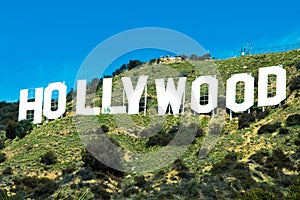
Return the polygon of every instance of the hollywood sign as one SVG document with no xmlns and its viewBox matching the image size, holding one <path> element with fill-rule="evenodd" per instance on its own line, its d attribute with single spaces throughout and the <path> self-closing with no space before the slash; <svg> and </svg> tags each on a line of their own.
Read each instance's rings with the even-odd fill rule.
<svg viewBox="0 0 300 200">
<path fill-rule="evenodd" d="M 116 114 L 139 114 L 139 103 L 147 84 L 148 76 L 140 76 L 134 89 L 130 76 L 121 78 L 128 103 L 128 107 L 124 106 L 111 106 L 112 92 L 112 78 L 103 78 L 102 109 L 99 107 L 86 107 L 86 90 L 87 80 L 77 80 L 76 114 L 81 115 Z M 34 111 L 33 123 L 41 123 L 43 114 L 48 119 L 57 119 L 65 113 L 66 109 L 66 101 L 67 87 L 64 83 L 58 82 L 49 84 L 46 88 L 35 88 L 35 94 L 34 101 L 29 101 L 28 96 L 28 89 L 20 90 L 19 115 L 19 120 L 26 119 L 27 111 L 32 110 Z M 262 107 L 265 106 L 277 105 L 286 98 L 286 70 L 280 66 L 259 68 L 258 85 L 258 106 Z M 246 111 L 254 105 L 254 77 L 247 73 L 233 74 L 226 82 L 226 107 L 234 112 L 239 112 Z M 198 114 L 210 112 L 217 108 L 218 100 L 218 79 L 213 76 L 200 76 L 193 81 L 191 87 L 191 110 Z M 157 111 L 158 115 L 164 115 L 170 104 L 174 115 L 180 114 L 180 109 L 184 102 L 186 86 L 186 77 L 179 77 L 176 89 L 173 77 L 168 79 L 166 87 L 164 79 L 155 79 L 158 106 Z M 276 92 L 274 96 L 268 97 L 268 79 L 269 75 L 276 75 Z M 200 105 L 200 89 L 202 84 L 207 84 L 209 93 L 208 103 L 205 105 Z M 238 82 L 244 82 L 244 100 L 241 104 L 236 102 L 236 87 Z M 52 110 L 51 105 L 52 99 L 52 95 L 54 91 L 58 92 L 58 102 L 56 110 Z"/>
</svg>

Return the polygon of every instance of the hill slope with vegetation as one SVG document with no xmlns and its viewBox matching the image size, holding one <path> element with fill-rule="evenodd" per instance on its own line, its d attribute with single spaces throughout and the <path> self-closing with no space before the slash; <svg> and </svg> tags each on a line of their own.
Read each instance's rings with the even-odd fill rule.
<svg viewBox="0 0 300 200">
<path fill-rule="evenodd" d="M 282 65 L 287 71 L 287 98 L 281 105 L 266 107 L 264 111 L 256 105 L 251 109 L 251 113 L 235 113 L 231 122 L 227 111 L 225 123 L 216 143 L 206 157 L 199 158 L 199 151 L 205 140 L 207 133 L 207 125 L 211 115 L 198 115 L 196 123 L 198 127 L 194 140 L 185 153 L 169 165 L 151 172 L 140 173 L 136 172 L 124 173 L 105 166 L 97 161 L 85 148 L 75 127 L 72 112 L 64 118 L 44 123 L 30 131 L 25 137 L 12 139 L 6 138 L 5 132 L 1 132 L 0 153 L 0 196 L 20 198 L 24 197 L 34 199 L 206 199 L 300 199 L 300 61 L 300 49 L 283 53 L 248 56 L 223 60 L 202 61 L 216 64 L 218 73 L 226 80 L 231 74 L 249 72 L 257 79 L 258 68 L 278 65 Z M 167 115 L 164 126 L 160 132 L 147 138 L 143 137 L 144 127 L 150 123 L 149 115 L 143 116 L 143 110 L 140 115 L 130 116 L 131 120 L 141 125 L 128 130 L 118 128 L 111 115 L 100 115 L 99 120 L 102 130 L 111 141 L 125 149 L 138 152 L 151 152 L 166 146 L 175 136 L 181 116 Z M 172 63 L 165 63 L 165 67 L 172 68 L 175 74 L 168 74 L 169 77 L 176 76 L 187 76 L 190 83 L 198 75 L 191 61 L 184 60 Z M 158 63 L 144 63 L 142 67 L 134 68 L 114 74 L 114 83 L 118 82 L 122 76 L 133 76 L 143 71 L 153 72 L 158 76 L 165 76 Z M 154 86 L 149 83 L 148 90 L 148 105 L 153 107 L 157 104 Z M 97 92 L 95 104 L 101 106 L 101 96 L 102 88 L 96 83 Z M 127 121 L 123 121 L 125 128 Z M 153 163 L 161 161 L 157 159 Z"/>
</svg>

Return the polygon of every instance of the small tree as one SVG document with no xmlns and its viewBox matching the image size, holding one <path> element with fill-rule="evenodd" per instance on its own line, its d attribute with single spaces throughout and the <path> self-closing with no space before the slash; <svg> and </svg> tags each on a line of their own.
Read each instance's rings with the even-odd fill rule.
<svg viewBox="0 0 300 200">
<path fill-rule="evenodd" d="M 197 60 L 198 58 L 199 57 L 195 54 L 191 54 L 190 57 L 191 60 Z"/>
<path fill-rule="evenodd" d="M 17 137 L 22 138 L 26 136 L 33 128 L 33 127 L 32 123 L 28 120 L 22 120 L 15 124 L 12 123 L 7 126 L 6 133 L 6 137 L 10 139 L 13 139 Z"/>
<path fill-rule="evenodd" d="M 6 138 L 11 139 L 17 138 L 16 137 L 16 130 L 15 132 L 16 123 L 14 123 L 10 122 L 7 126 L 6 131 Z"/>
<path fill-rule="evenodd" d="M 41 159 L 40 162 L 46 165 L 56 164 L 55 163 L 57 162 L 57 158 L 56 154 L 52 151 L 48 151 L 47 153 L 42 156 L 41 155 Z"/>
<path fill-rule="evenodd" d="M 127 66 L 128 68 L 128 70 L 130 70 L 139 66 L 143 64 L 141 61 L 137 60 L 130 60 Z"/>
<path fill-rule="evenodd" d="M 22 138 L 26 136 L 26 134 L 27 134 L 32 131 L 33 127 L 32 123 L 28 120 L 23 120 L 17 123 L 16 132 L 16 136 L 19 136 L 17 137 Z"/>
<path fill-rule="evenodd" d="M 4 140 L 3 142 L 2 138 L 0 138 L 0 149 L 3 149 L 5 147 Z"/>
<path fill-rule="evenodd" d="M 6 159 L 6 154 L 4 153 L 0 153 L 0 163 L 4 162 Z"/>
<path fill-rule="evenodd" d="M 295 90 L 300 89 L 300 76 L 298 76 L 296 77 L 292 79 L 291 78 L 290 84 L 290 88 L 289 86 L 290 92 L 293 92 Z"/>
<path fill-rule="evenodd" d="M 298 71 L 300 68 L 300 60 L 298 60 L 296 64 L 296 67 Z"/>
</svg>

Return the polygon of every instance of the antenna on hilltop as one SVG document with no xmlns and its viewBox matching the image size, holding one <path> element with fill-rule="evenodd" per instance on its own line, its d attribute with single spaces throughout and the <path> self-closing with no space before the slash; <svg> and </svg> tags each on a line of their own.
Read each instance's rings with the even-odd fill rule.
<svg viewBox="0 0 300 200">
<path fill-rule="evenodd" d="M 252 50 L 253 44 L 251 42 L 247 42 L 245 46 L 241 48 L 240 56 L 241 54 L 241 56 L 252 55 Z"/>
</svg>

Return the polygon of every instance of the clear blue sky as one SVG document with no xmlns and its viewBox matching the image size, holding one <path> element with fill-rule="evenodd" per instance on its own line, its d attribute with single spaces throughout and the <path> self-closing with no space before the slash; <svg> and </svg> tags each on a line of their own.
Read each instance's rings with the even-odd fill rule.
<svg viewBox="0 0 300 200">
<path fill-rule="evenodd" d="M 111 1 L 59 1 L 55 0 L 49 1 L 20 1 L 1 1 L 0 6 L 0 61 L 1 70 L 0 101 L 14 101 L 19 99 L 19 90 L 25 88 L 46 87 L 50 82 L 65 81 L 69 88 L 73 87 L 73 84 L 77 70 L 84 59 L 92 49 L 102 41 L 115 34 L 130 29 L 142 27 L 160 27 L 172 29 L 183 33 L 193 38 L 205 48 L 211 52 L 212 56 L 219 58 L 234 56 L 247 41 L 251 41 L 256 48 L 296 43 L 300 37 L 300 14 L 299 10 L 300 4 L 298 0 L 293 0 L 280 1 L 276 0 L 232 1 L 195 0 L 189 1 L 159 1 L 155 0 L 149 1 L 133 0 Z"/>
</svg>

